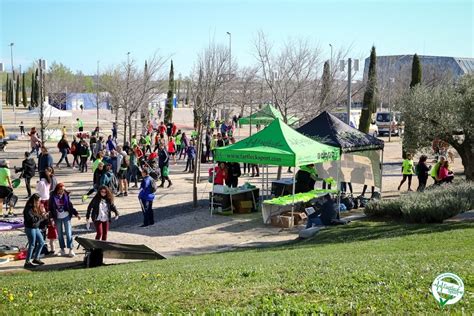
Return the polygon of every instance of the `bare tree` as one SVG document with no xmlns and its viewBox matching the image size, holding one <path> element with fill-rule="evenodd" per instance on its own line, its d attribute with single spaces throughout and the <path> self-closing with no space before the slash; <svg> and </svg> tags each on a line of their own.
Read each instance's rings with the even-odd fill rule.
<svg viewBox="0 0 474 316">
<path fill-rule="evenodd" d="M 258 77 L 258 67 L 254 66 L 255 67 L 245 67 L 238 69 L 236 77 L 232 85 L 233 97 L 234 102 L 239 108 L 239 112 L 241 116 L 244 116 L 244 112 L 255 105 L 262 102 L 261 93 L 263 87 L 261 81 Z"/>
<path fill-rule="evenodd" d="M 260 68 L 261 75 L 269 90 L 273 100 L 273 104 L 281 113 L 286 123 L 291 116 L 298 114 L 298 106 L 301 105 L 301 99 L 308 99 L 307 104 L 311 98 L 307 93 L 314 84 L 321 64 L 321 55 L 319 49 L 310 45 L 309 41 L 301 39 L 295 40 L 284 41 L 282 49 L 275 54 L 273 45 L 269 42 L 266 36 L 263 32 L 259 32 L 255 43 L 256 55 Z"/>
<path fill-rule="evenodd" d="M 197 151 L 193 181 L 193 206 L 197 208 L 197 184 L 199 180 L 203 133 L 206 131 L 206 125 L 209 119 L 211 111 L 215 109 L 226 101 L 225 88 L 231 79 L 228 75 L 228 70 L 229 53 L 228 49 L 224 47 L 211 42 L 207 48 L 198 55 L 198 59 L 194 67 L 194 70 L 190 77 L 190 91 L 193 102 L 193 108 L 195 117 L 196 129 L 198 133 L 197 147 Z"/>
<path fill-rule="evenodd" d="M 162 75 L 163 66 L 166 61 L 165 58 L 155 55 L 146 61 L 142 70 L 134 60 L 129 61 L 113 68 L 105 72 L 101 79 L 101 85 L 111 96 L 112 107 L 116 117 L 116 121 L 121 118 L 123 123 L 124 137 L 124 143 L 128 140 L 130 143 L 132 135 L 132 117 L 135 115 L 146 113 L 149 105 L 160 89 L 157 78 Z"/>
</svg>

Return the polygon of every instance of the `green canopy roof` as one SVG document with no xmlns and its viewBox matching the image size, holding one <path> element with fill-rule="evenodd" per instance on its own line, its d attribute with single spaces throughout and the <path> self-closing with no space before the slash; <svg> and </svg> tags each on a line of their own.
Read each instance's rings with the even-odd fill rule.
<svg viewBox="0 0 474 316">
<path fill-rule="evenodd" d="M 279 110 L 271 105 L 267 104 L 261 109 L 255 113 L 247 117 L 244 117 L 239 120 L 239 123 L 243 125 L 255 124 L 268 125 L 274 121 L 275 119 L 279 119 L 283 120 L 283 117 Z M 288 125 L 292 125 L 298 121 L 297 117 L 292 116 L 288 118 Z"/>
<path fill-rule="evenodd" d="M 315 163 L 338 160 L 340 159 L 340 149 L 336 147 L 323 144 L 309 138 L 299 133 L 287 125 L 281 119 L 276 119 L 267 127 L 261 131 L 232 145 L 216 149 L 216 161 L 233 162 L 238 162 L 284 166 L 298 166 Z"/>
</svg>

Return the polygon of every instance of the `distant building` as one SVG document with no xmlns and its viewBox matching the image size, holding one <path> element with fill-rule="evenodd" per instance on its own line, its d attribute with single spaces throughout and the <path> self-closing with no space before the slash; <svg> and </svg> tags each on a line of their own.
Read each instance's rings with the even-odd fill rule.
<svg viewBox="0 0 474 316">
<path fill-rule="evenodd" d="M 466 74 L 474 74 L 474 58 L 442 57 L 444 56 L 429 56 L 419 55 L 420 60 L 422 67 L 422 80 L 426 82 L 438 79 L 447 78 L 458 78 Z M 396 55 L 392 56 L 377 56 L 377 79 L 380 85 L 392 78 L 406 81 L 411 79 L 411 71 L 413 59 L 413 55 Z M 364 76 L 364 81 L 367 80 L 370 57 L 365 59 Z"/>
<path fill-rule="evenodd" d="M 53 94 L 49 94 L 49 104 L 59 109 L 66 110 L 80 110 L 82 105 L 84 110 L 97 108 L 96 95 L 95 93 L 55 93 Z M 99 109 L 111 109 L 110 98 L 108 92 L 99 92 Z"/>
</svg>

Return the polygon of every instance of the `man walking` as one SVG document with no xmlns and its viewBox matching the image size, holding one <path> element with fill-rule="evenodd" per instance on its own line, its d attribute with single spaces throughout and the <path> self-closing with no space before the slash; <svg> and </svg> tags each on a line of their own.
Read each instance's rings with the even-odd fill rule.
<svg viewBox="0 0 474 316">
<path fill-rule="evenodd" d="M 15 168 L 15 172 L 21 172 L 20 178 L 21 177 L 25 179 L 25 183 L 28 196 L 27 197 L 28 199 L 31 195 L 31 180 L 35 175 L 36 167 L 36 163 L 33 158 L 29 158 L 30 154 L 29 152 L 25 152 L 24 154 L 25 158 L 22 162 L 22 167 L 20 168 Z"/>
<path fill-rule="evenodd" d="M 83 121 L 79 118 L 76 119 L 77 123 L 77 127 L 79 132 L 83 132 Z"/>
<path fill-rule="evenodd" d="M 152 207 L 155 196 L 156 186 L 153 179 L 149 176 L 149 172 L 147 168 L 143 168 L 142 173 L 143 178 L 140 186 L 139 199 L 143 214 L 144 218 L 144 223 L 139 227 L 144 227 L 149 226 L 154 224 L 154 216 Z"/>
</svg>

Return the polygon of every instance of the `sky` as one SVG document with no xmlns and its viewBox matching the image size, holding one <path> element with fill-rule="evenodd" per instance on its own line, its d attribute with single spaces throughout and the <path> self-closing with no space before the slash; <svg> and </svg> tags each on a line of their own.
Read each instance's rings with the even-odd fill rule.
<svg viewBox="0 0 474 316">
<path fill-rule="evenodd" d="M 189 74 L 198 55 L 211 41 L 228 47 L 230 38 L 226 31 L 231 33 L 232 58 L 242 66 L 249 66 L 256 63 L 253 46 L 258 31 L 264 31 L 276 47 L 289 39 L 305 39 L 321 49 L 326 59 L 330 57 L 330 43 L 335 50 L 351 47 L 350 58 L 368 58 L 372 44 L 376 46 L 378 55 L 414 54 L 442 56 L 473 57 L 473 1 L 463 0 L 430 1 L 426 0 L 362 0 L 324 0 L 253 0 L 194 0 L 156 1 L 145 0 L 0 0 L 0 60 L 9 72 L 11 68 L 11 53 L 9 44 L 13 42 L 13 56 L 15 69 L 21 64 L 23 69 L 39 58 L 63 63 L 74 71 L 81 71 L 86 74 L 95 74 L 98 60 L 101 68 L 127 61 L 127 51 L 133 60 L 140 63 L 154 54 L 173 59 L 175 74 L 185 76 Z"/>
</svg>

